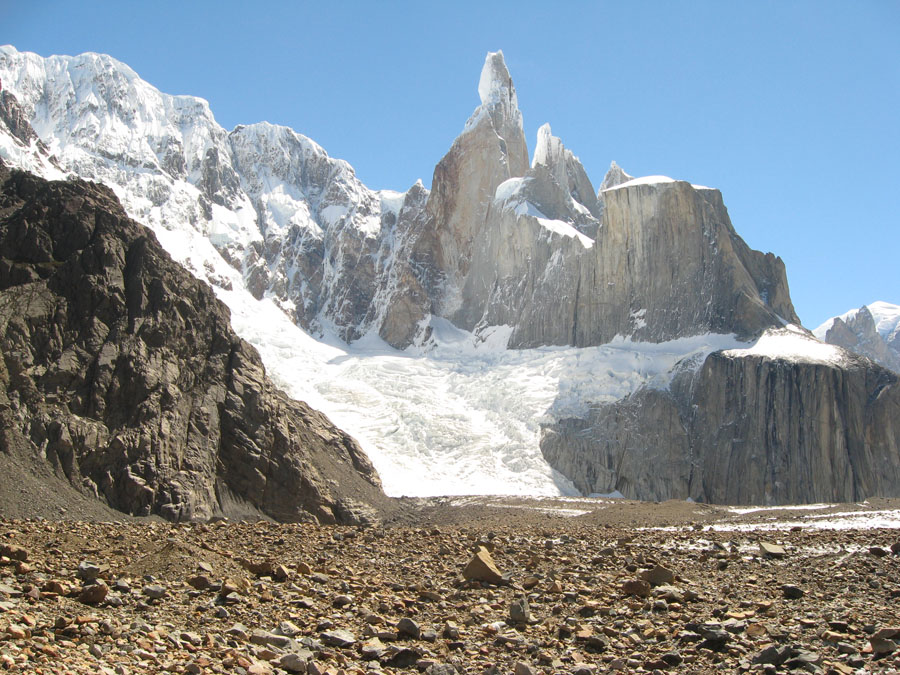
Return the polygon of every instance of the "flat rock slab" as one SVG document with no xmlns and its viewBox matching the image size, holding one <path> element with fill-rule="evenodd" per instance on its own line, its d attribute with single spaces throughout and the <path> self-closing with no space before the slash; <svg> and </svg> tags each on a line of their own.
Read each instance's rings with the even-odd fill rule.
<svg viewBox="0 0 900 675">
<path fill-rule="evenodd" d="M 786 551 L 782 546 L 772 543 L 760 541 L 759 544 L 760 552 L 766 557 L 779 559 L 786 557 Z"/>
</svg>

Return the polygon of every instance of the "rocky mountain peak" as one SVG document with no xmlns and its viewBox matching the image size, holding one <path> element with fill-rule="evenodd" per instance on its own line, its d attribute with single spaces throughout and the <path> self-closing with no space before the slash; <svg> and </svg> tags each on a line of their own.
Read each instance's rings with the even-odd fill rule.
<svg viewBox="0 0 900 675">
<path fill-rule="evenodd" d="M 612 161 L 610 167 L 605 176 L 601 184 L 598 193 L 598 197 L 603 191 L 629 181 L 634 177 L 628 174 L 614 161 Z"/>
<path fill-rule="evenodd" d="M 502 51 L 488 53 L 479 79 L 478 90 L 481 104 L 472 114 L 466 124 L 464 133 L 474 131 L 480 125 L 489 120 L 495 133 L 500 137 L 502 155 L 510 176 L 522 176 L 528 168 L 528 154 L 524 136 L 523 118 L 518 106 L 516 91 L 503 57 Z"/>
<path fill-rule="evenodd" d="M 600 218 L 601 208 L 594 189 L 580 161 L 570 150 L 565 147 L 560 138 L 552 135 L 550 124 L 546 123 L 538 129 L 536 146 L 532 166 L 533 170 L 542 165 L 552 174 L 558 184 L 577 202 L 586 208 L 596 218 Z"/>
<path fill-rule="evenodd" d="M 900 372 L 900 307 L 884 302 L 875 302 L 826 321 L 813 332 L 816 336 L 828 343 L 840 346 L 867 357 L 887 368 Z"/>
<path fill-rule="evenodd" d="M 516 94 L 510 75 L 504 60 L 502 49 L 495 52 L 489 52 L 486 57 L 479 81 L 478 90 L 483 106 L 495 103 L 506 103 L 513 109 L 518 109 Z"/>
</svg>

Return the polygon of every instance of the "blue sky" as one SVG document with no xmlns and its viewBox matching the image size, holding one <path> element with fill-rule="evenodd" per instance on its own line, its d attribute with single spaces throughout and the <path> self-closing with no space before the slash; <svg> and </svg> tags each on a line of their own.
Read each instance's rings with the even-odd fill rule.
<svg viewBox="0 0 900 675">
<path fill-rule="evenodd" d="M 333 156 L 348 160 L 369 187 L 404 190 L 419 177 L 429 186 L 434 165 L 447 150 L 478 101 L 477 82 L 486 51 L 502 49 L 516 86 L 531 152 L 538 127 L 546 121 L 582 161 L 596 187 L 613 159 L 632 175 L 664 174 L 721 189 L 737 232 L 754 248 L 779 254 L 786 263 L 793 302 L 805 326 L 813 328 L 829 316 L 877 299 L 900 303 L 900 2 L 582 2 L 560 3 L 255 2 L 12 2 L 0 0 L 0 42 L 43 55 L 96 51 L 113 55 L 163 92 L 205 97 L 224 128 L 263 120 L 287 125 L 317 141 Z"/>
</svg>

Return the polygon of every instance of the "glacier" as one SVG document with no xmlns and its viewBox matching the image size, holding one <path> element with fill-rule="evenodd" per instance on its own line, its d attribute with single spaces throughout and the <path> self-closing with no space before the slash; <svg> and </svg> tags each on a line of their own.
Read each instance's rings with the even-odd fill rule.
<svg viewBox="0 0 900 675">
<path fill-rule="evenodd" d="M 698 370 L 711 353 L 724 350 L 798 360 L 840 362 L 841 353 L 814 340 L 797 327 L 772 330 L 749 344 L 730 334 L 703 334 L 659 342 L 639 342 L 620 334 L 602 346 L 507 349 L 513 327 L 483 324 L 468 332 L 433 314 L 424 316 L 415 340 L 403 351 L 390 346 L 380 332 L 392 296 L 409 291 L 410 234 L 424 220 L 428 192 L 420 182 L 403 192 L 370 190 L 358 180 L 349 162 L 330 157 L 320 145 L 291 129 L 262 122 L 223 130 L 202 98 L 162 94 L 125 65 L 104 54 L 42 57 L 0 46 L 0 78 L 19 103 L 44 147 L 25 144 L 0 132 L 0 155 L 6 163 L 56 179 L 72 173 L 111 186 L 132 218 L 149 226 L 172 257 L 212 286 L 231 311 L 234 330 L 258 349 L 271 376 L 289 394 L 320 410 L 359 441 L 379 471 L 388 496 L 500 494 L 577 495 L 573 483 L 549 466 L 539 449 L 542 423 L 554 419 L 588 415 L 588 407 L 622 400 L 645 388 L 665 390 L 677 375 Z M 565 205 L 586 217 L 600 215 L 602 192 L 675 181 L 662 175 L 634 179 L 614 164 L 596 195 L 572 168 L 581 164 L 542 126 L 532 167 L 543 166 L 561 178 L 571 174 Z M 484 116 L 499 115 L 500 124 L 521 129 L 516 94 L 500 52 L 489 54 L 478 88 L 481 101 L 463 131 L 475 129 Z M 587 251 L 595 240 L 564 221 L 546 217 L 526 196 L 527 179 L 520 175 L 501 182 L 491 201 L 519 216 L 533 216 L 546 236 L 575 240 Z M 526 148 L 511 144 L 507 161 L 528 167 Z M 634 326 L 646 325 L 646 309 L 632 308 L 629 315 Z"/>
</svg>

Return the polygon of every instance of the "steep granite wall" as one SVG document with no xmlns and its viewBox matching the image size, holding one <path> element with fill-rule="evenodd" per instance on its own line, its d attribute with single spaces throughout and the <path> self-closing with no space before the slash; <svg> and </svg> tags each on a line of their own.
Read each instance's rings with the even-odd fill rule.
<svg viewBox="0 0 900 675">
<path fill-rule="evenodd" d="M 593 407 L 588 417 L 563 419 L 544 428 L 541 448 L 550 464 L 572 479 L 583 492 L 609 493 L 617 490 L 629 498 L 653 500 L 692 498 L 715 503 L 766 504 L 857 501 L 872 496 L 900 496 L 900 449 L 897 442 L 900 413 L 900 378 L 870 361 L 846 353 L 842 364 L 809 362 L 714 351 L 698 370 L 679 374 L 668 390 L 643 389 L 625 400 Z"/>
</svg>

